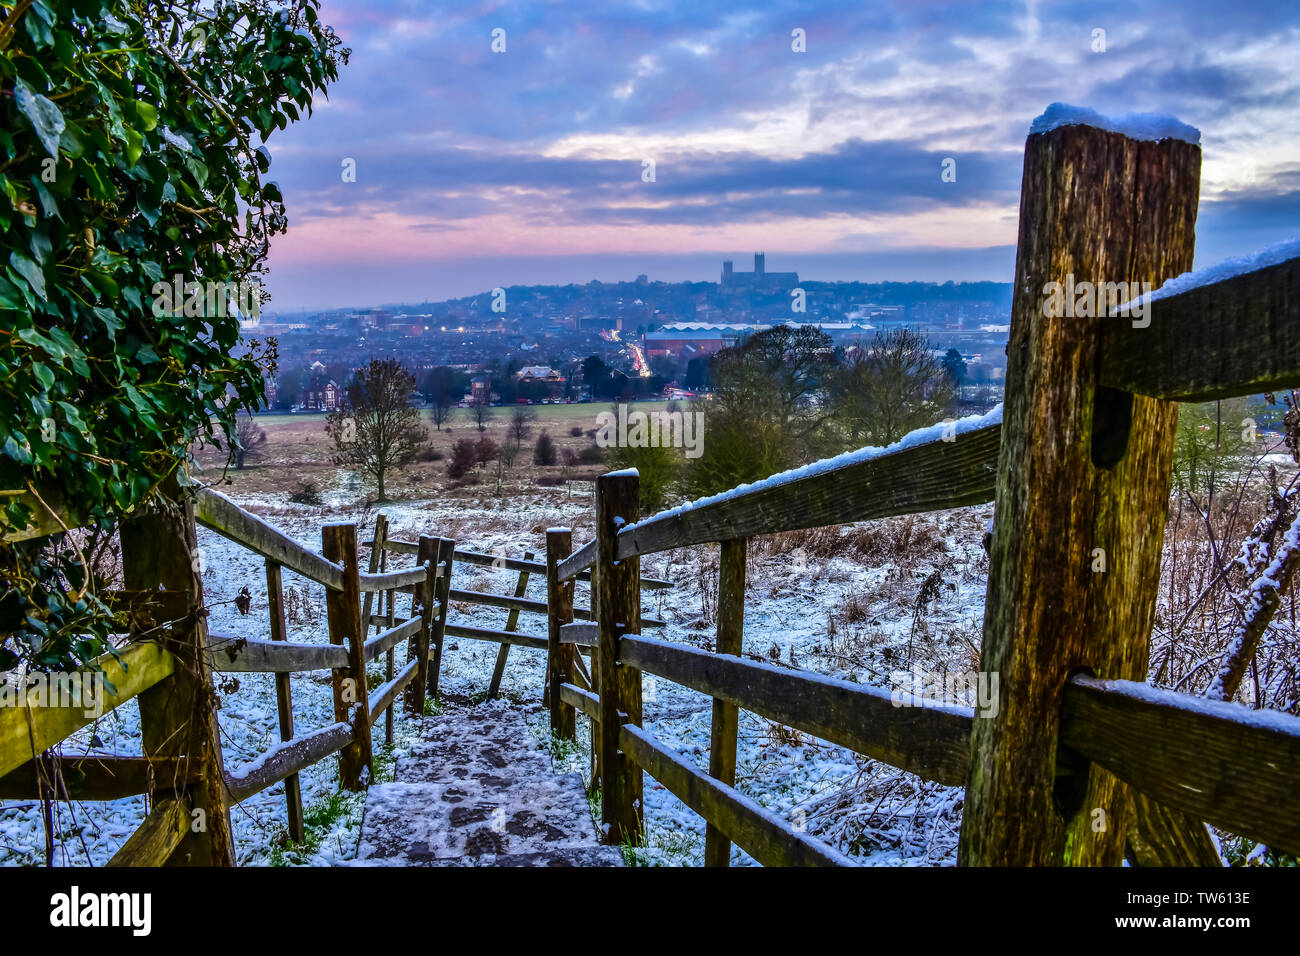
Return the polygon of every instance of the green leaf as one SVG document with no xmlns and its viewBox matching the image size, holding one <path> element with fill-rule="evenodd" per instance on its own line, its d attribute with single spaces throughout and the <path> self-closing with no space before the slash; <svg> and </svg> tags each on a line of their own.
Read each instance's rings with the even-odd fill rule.
<svg viewBox="0 0 1300 956">
<path fill-rule="evenodd" d="M 136 99 L 135 104 L 136 114 L 142 126 L 145 131 L 151 131 L 156 128 L 158 122 L 156 109 L 152 104 Z"/>
<path fill-rule="evenodd" d="M 143 139 L 142 134 L 131 128 L 125 128 L 125 152 L 129 166 L 134 166 L 138 161 L 143 152 Z"/>
<path fill-rule="evenodd" d="M 23 278 L 42 301 L 47 301 L 47 296 L 45 278 L 39 266 L 32 260 L 16 251 L 10 253 L 9 263 L 19 275 Z"/>
<path fill-rule="evenodd" d="M 42 363 L 35 362 L 31 365 L 33 373 L 44 389 L 48 389 L 53 386 L 55 379 L 54 374 L 50 368 Z"/>
<path fill-rule="evenodd" d="M 31 123 L 40 141 L 50 155 L 57 158 L 60 137 L 65 127 L 65 120 L 59 107 L 45 96 L 35 93 L 23 80 L 17 79 L 14 86 L 14 100 L 19 110 Z"/>
<path fill-rule="evenodd" d="M 3 276 L 0 276 L 0 308 L 20 310 L 25 308 L 26 303 L 18 289 Z"/>
</svg>

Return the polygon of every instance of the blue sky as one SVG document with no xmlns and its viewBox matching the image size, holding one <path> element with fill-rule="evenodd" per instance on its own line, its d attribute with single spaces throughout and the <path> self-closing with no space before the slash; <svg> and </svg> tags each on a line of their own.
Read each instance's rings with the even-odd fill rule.
<svg viewBox="0 0 1300 956">
<path fill-rule="evenodd" d="M 337 84 L 312 118 L 271 138 L 272 174 L 286 195 L 291 229 L 272 248 L 272 311 L 439 299 L 517 283 L 611 281 L 648 273 L 653 280 L 715 279 L 724 256 L 746 270 L 753 251 L 766 251 L 768 268 L 824 280 L 1011 279 L 1023 145 L 1030 121 L 1056 100 L 1110 112 L 1168 113 L 1201 129 L 1204 154 L 1197 265 L 1240 254 L 1300 232 L 1300 4 L 1191 2 L 1055 3 L 938 2 L 878 3 L 434 3 L 397 0 L 325 2 L 321 12 L 354 51 Z M 945 158 L 956 160 L 956 183 L 940 181 Z M 356 182 L 342 181 L 343 161 L 355 160 Z M 505 52 L 492 52 L 493 30 L 504 30 Z M 803 30 L 807 52 L 792 50 L 794 30 Z M 646 160 L 654 162 L 654 182 L 643 181 Z"/>
</svg>

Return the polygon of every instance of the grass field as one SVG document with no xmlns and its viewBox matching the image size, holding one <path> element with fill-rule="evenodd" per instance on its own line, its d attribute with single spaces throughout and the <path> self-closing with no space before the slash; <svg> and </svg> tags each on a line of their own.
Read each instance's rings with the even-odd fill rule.
<svg viewBox="0 0 1300 956">
<path fill-rule="evenodd" d="M 420 410 L 429 434 L 422 459 L 388 474 L 386 496 L 399 500 L 448 495 L 472 498 L 486 493 L 496 494 L 497 477 L 494 464 L 473 471 L 467 481 L 454 485 L 447 479 L 447 460 L 454 442 L 463 439 L 479 440 L 481 433 L 499 445 L 507 441 L 509 421 L 516 407 L 526 407 L 535 417 L 514 466 L 502 473 L 502 499 L 563 480 L 590 480 L 606 469 L 598 464 L 584 464 L 569 468 L 536 466 L 531 457 L 540 432 L 547 431 L 558 449 L 578 452 L 594 443 L 589 433 L 596 429 L 598 415 L 612 408 L 609 403 L 493 407 L 483 433 L 479 432 L 471 409 L 456 409 L 450 422 L 440 431 L 433 428 L 428 409 Z M 339 467 L 334 461 L 334 446 L 325 431 L 324 413 L 260 414 L 256 419 L 267 439 L 253 450 L 243 470 L 225 470 L 226 453 L 210 446 L 195 453 L 204 481 L 212 481 L 224 474 L 223 488 L 238 495 L 285 495 L 299 491 L 305 482 L 323 490 L 349 488 L 348 497 L 361 501 L 374 497 L 373 482 Z M 636 402 L 638 410 L 649 412 L 666 409 L 667 401 Z"/>
<path fill-rule="evenodd" d="M 596 427 L 595 420 L 600 412 L 609 410 L 611 403 L 593 402 L 561 405 L 539 405 L 523 406 L 535 414 L 539 425 L 544 426 L 554 423 L 567 425 L 580 424 L 586 419 L 592 423 L 584 427 Z M 323 424 L 327 414 L 318 412 L 292 413 L 267 413 L 256 416 L 257 423 L 264 428 L 287 424 L 318 420 Z M 453 426 L 467 427 L 473 423 L 473 410 L 466 408 L 455 408 L 452 422 Z M 634 402 L 639 410 L 649 412 L 666 409 L 668 402 L 660 400 Z M 516 406 L 493 406 L 489 409 L 492 419 L 505 420 L 510 417 Z M 421 409 L 422 416 L 426 421 L 430 420 L 430 409 Z"/>
</svg>

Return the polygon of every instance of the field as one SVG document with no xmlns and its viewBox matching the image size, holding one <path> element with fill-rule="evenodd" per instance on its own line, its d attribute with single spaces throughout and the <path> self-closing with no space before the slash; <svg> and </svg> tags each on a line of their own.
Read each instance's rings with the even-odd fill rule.
<svg viewBox="0 0 1300 956">
<path fill-rule="evenodd" d="M 319 413 L 261 415 L 255 419 L 267 438 L 249 457 L 242 470 L 226 469 L 225 451 L 209 446 L 196 451 L 196 460 L 201 469 L 200 479 L 206 482 L 221 481 L 227 494 L 256 495 L 298 492 L 305 481 L 320 490 L 322 502 L 337 504 L 375 496 L 373 481 L 339 471 L 333 460 L 333 444 L 325 432 L 326 415 Z M 602 470 L 599 466 L 585 465 L 566 470 L 563 466 L 543 467 L 533 465 L 532 450 L 539 434 L 545 429 L 558 447 L 578 452 L 594 443 L 588 433 L 597 428 L 597 416 L 611 407 L 603 402 L 578 404 L 521 406 L 536 417 L 514 466 L 503 473 L 501 494 L 507 497 L 541 485 L 589 480 Z M 496 494 L 495 464 L 475 471 L 470 483 L 453 489 L 446 475 L 447 459 L 456 440 L 480 438 L 470 409 L 456 409 L 441 431 L 434 429 L 427 408 L 421 411 L 429 436 L 422 459 L 388 475 L 386 498 L 401 501 L 441 494 L 475 497 L 483 493 L 483 484 Z M 498 444 L 505 442 L 514 407 L 490 407 L 491 415 L 482 434 Z M 667 408 L 665 401 L 635 403 L 638 410 L 650 412 Z"/>
</svg>

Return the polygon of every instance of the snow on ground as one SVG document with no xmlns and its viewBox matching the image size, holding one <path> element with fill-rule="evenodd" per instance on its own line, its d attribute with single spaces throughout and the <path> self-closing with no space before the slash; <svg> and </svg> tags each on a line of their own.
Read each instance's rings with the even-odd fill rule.
<svg viewBox="0 0 1300 956">
<path fill-rule="evenodd" d="M 890 689 L 891 674 L 915 663 L 931 671 L 976 671 L 987 562 L 981 544 L 991 505 L 759 539 L 751 546 L 744 651 L 771 661 Z M 874 865 L 929 865 L 954 863 L 962 790 L 940 787 L 742 711 L 737 785 L 753 798 L 862 862 Z M 505 502 L 494 498 L 396 503 L 379 508 L 295 506 L 279 495 L 237 500 L 306 546 L 319 551 L 322 522 L 357 520 L 367 541 L 379 509 L 390 518 L 390 537 L 411 540 L 421 533 L 455 537 L 462 548 L 515 557 L 527 550 L 543 555 L 545 527 L 572 525 L 577 546 L 591 537 L 591 498 L 568 498 L 562 490 L 537 489 L 534 495 Z M 302 773 L 303 801 L 316 838 L 306 850 L 281 849 L 287 814 L 280 784 L 232 809 L 239 863 L 327 865 L 354 859 L 363 809 L 360 795 L 338 795 L 337 758 L 328 758 Z M 718 563 L 716 546 L 666 552 L 643 560 L 643 574 L 677 582 L 672 590 L 645 592 L 644 611 L 670 625 L 647 634 L 711 649 Z M 211 532 L 199 529 L 210 630 L 223 634 L 268 636 L 264 560 Z M 278 737 L 273 674 L 220 674 L 222 743 L 228 770 L 257 759 Z M 143 798 L 60 809 L 58 863 L 103 865 L 144 817 Z M 644 724 L 652 734 L 702 767 L 707 767 L 711 698 L 646 675 Z M 702 863 L 704 822 L 649 776 L 645 778 L 648 840 L 637 856 L 645 864 L 694 865 Z M 448 637 L 441 690 L 474 697 L 487 689 L 499 645 Z M 38 805 L 28 802 L 0 810 L 0 864 L 43 862 L 45 852 Z M 64 744 L 64 752 L 140 753 L 138 709 L 130 703 Z M 289 640 L 327 643 L 323 589 L 284 571 Z M 334 723 L 328 671 L 292 676 L 295 728 L 301 733 Z M 507 702 L 532 703 L 541 699 L 544 653 L 512 647 L 502 687 Z M 517 573 L 462 564 L 455 568 L 456 588 L 511 594 Z M 449 619 L 486 627 L 504 627 L 507 610 L 452 603 Z M 587 770 L 589 731 L 580 717 L 578 749 L 556 759 L 556 771 Z M 414 724 L 397 715 L 395 748 L 382 763 L 410 753 Z M 544 615 L 523 613 L 519 630 L 545 635 Z M 248 616 L 239 615 L 233 598 L 246 585 L 254 597 Z M 325 498 L 354 501 L 346 475 Z M 532 575 L 526 596 L 545 601 L 544 576 Z M 531 730 L 540 737 L 548 735 L 544 714 L 532 717 Z M 389 569 L 413 565 L 413 556 L 396 555 Z M 577 604 L 589 605 L 589 588 L 579 581 Z M 399 595 L 397 616 L 406 616 L 411 597 Z M 740 866 L 754 862 L 737 848 L 732 861 Z M 377 677 L 383 660 L 369 665 Z"/>
</svg>

